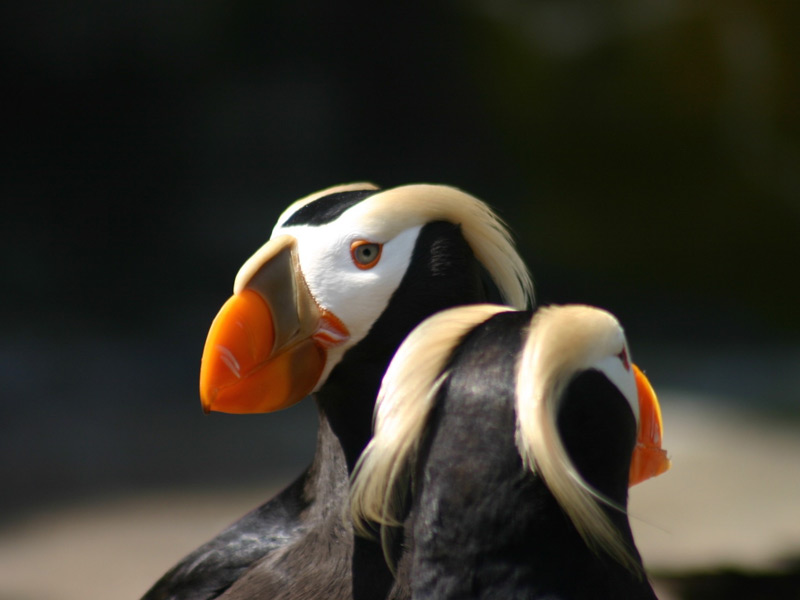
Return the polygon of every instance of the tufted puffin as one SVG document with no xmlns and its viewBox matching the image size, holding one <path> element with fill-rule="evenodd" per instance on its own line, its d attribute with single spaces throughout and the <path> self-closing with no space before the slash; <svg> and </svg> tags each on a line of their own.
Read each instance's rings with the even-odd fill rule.
<svg viewBox="0 0 800 600">
<path fill-rule="evenodd" d="M 316 452 L 311 465 L 285 490 L 188 555 L 152 586 L 143 600 L 228 598 L 383 598 L 394 581 L 377 544 L 359 537 L 354 540 L 352 528 L 345 518 L 350 473 L 371 435 L 371 419 L 379 386 L 391 358 L 406 335 L 426 317 L 452 306 L 487 301 L 492 294 L 522 310 L 532 302 L 532 282 L 505 226 L 486 204 L 454 187 L 420 184 L 381 190 L 370 184 L 352 184 L 327 189 L 293 203 L 280 217 L 269 241 L 244 263 L 235 280 L 234 293 L 212 323 L 201 360 L 200 389 L 203 410 L 236 413 L 267 412 L 287 408 L 311 393 L 318 407 L 319 423 Z"/>
<path fill-rule="evenodd" d="M 374 435 L 357 466 L 351 492 L 351 511 L 357 531 L 367 535 L 378 527 L 388 562 L 396 567 L 397 580 L 389 598 L 620 599 L 655 599 L 634 542 L 626 513 L 628 486 L 664 472 L 670 463 L 661 447 L 661 411 L 648 380 L 631 361 L 628 346 L 620 323 L 606 311 L 582 305 L 550 306 L 531 312 L 484 304 L 445 310 L 422 323 L 401 346 L 387 371 L 376 406 Z"/>
</svg>

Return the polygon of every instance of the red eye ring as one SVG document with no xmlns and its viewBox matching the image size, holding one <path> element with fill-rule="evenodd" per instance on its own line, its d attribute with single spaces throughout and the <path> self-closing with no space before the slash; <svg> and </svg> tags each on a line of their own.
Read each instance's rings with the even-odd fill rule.
<svg viewBox="0 0 800 600">
<path fill-rule="evenodd" d="M 382 252 L 382 244 L 371 242 L 364 240 L 357 240 L 351 244 L 350 249 L 352 260 L 356 267 L 363 270 L 371 269 L 379 262 Z"/>
</svg>

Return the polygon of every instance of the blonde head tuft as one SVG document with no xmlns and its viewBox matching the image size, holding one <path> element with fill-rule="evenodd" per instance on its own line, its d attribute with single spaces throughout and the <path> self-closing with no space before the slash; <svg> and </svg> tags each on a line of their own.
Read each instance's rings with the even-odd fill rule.
<svg viewBox="0 0 800 600">
<path fill-rule="evenodd" d="M 619 355 L 626 347 L 623 333 L 618 321 L 608 312 L 588 306 L 571 305 L 540 308 L 533 316 L 528 335 L 518 362 L 516 392 L 517 429 L 516 442 L 525 467 L 538 472 L 587 544 L 596 551 L 604 551 L 628 569 L 641 575 L 641 568 L 634 555 L 602 508 L 601 503 L 624 512 L 624 510 L 592 488 L 577 471 L 565 450 L 556 425 L 558 403 L 573 375 Z M 635 396 L 627 401 L 637 404 Z"/>
</svg>

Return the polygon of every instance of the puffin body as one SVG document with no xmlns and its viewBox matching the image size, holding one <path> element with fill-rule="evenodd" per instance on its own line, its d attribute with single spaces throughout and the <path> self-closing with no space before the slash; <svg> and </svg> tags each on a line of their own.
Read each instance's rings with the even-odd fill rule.
<svg viewBox="0 0 800 600">
<path fill-rule="evenodd" d="M 355 184 L 327 189 L 294 203 L 281 215 L 270 240 L 243 265 L 234 284 L 234 293 L 213 322 L 204 351 L 201 372 L 201 397 L 204 410 L 245 413 L 283 409 L 311 393 L 318 407 L 319 425 L 316 454 L 310 467 L 284 491 L 184 558 L 152 587 L 143 600 L 226 598 L 384 598 L 394 581 L 375 542 L 353 536 L 352 528 L 342 518 L 348 499 L 349 476 L 370 437 L 372 412 L 382 377 L 396 349 L 415 326 L 437 311 L 463 304 L 485 301 L 492 284 L 506 301 L 524 309 L 532 293 L 532 282 L 503 225 L 485 204 L 454 188 L 431 185 L 411 185 L 382 191 L 369 184 Z"/>
<path fill-rule="evenodd" d="M 661 425 L 658 404 L 645 378 L 630 361 L 626 341 L 617 321 L 606 312 L 583 306 L 545 307 L 535 313 L 511 311 L 506 307 L 480 305 L 449 310 L 426 321 L 403 344 L 387 373 L 376 409 L 375 434 L 355 472 L 350 504 L 357 527 L 363 531 L 378 523 L 387 559 L 396 565 L 397 581 L 390 598 L 653 599 L 625 512 L 628 486 L 665 471 L 669 464 L 660 446 Z"/>
</svg>

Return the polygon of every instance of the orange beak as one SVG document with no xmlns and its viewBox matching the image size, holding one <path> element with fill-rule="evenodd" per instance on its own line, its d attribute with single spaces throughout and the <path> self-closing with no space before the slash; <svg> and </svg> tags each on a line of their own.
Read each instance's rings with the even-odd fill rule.
<svg viewBox="0 0 800 600">
<path fill-rule="evenodd" d="M 344 342 L 349 336 L 347 329 L 334 315 L 318 308 L 308 289 L 297 262 L 294 237 L 282 236 L 269 242 L 248 260 L 239 272 L 232 297 L 224 304 L 211 325 L 203 352 L 200 373 L 200 395 L 204 412 L 251 413 L 271 412 L 291 406 L 313 391 L 324 369 L 327 348 Z"/>
<path fill-rule="evenodd" d="M 637 387 L 639 407 L 639 427 L 636 444 L 632 457 L 629 476 L 629 487 L 666 472 L 672 466 L 665 451 L 661 447 L 663 430 L 660 406 L 655 393 L 649 381 L 639 368 L 634 363 L 633 367 Z"/>
</svg>

